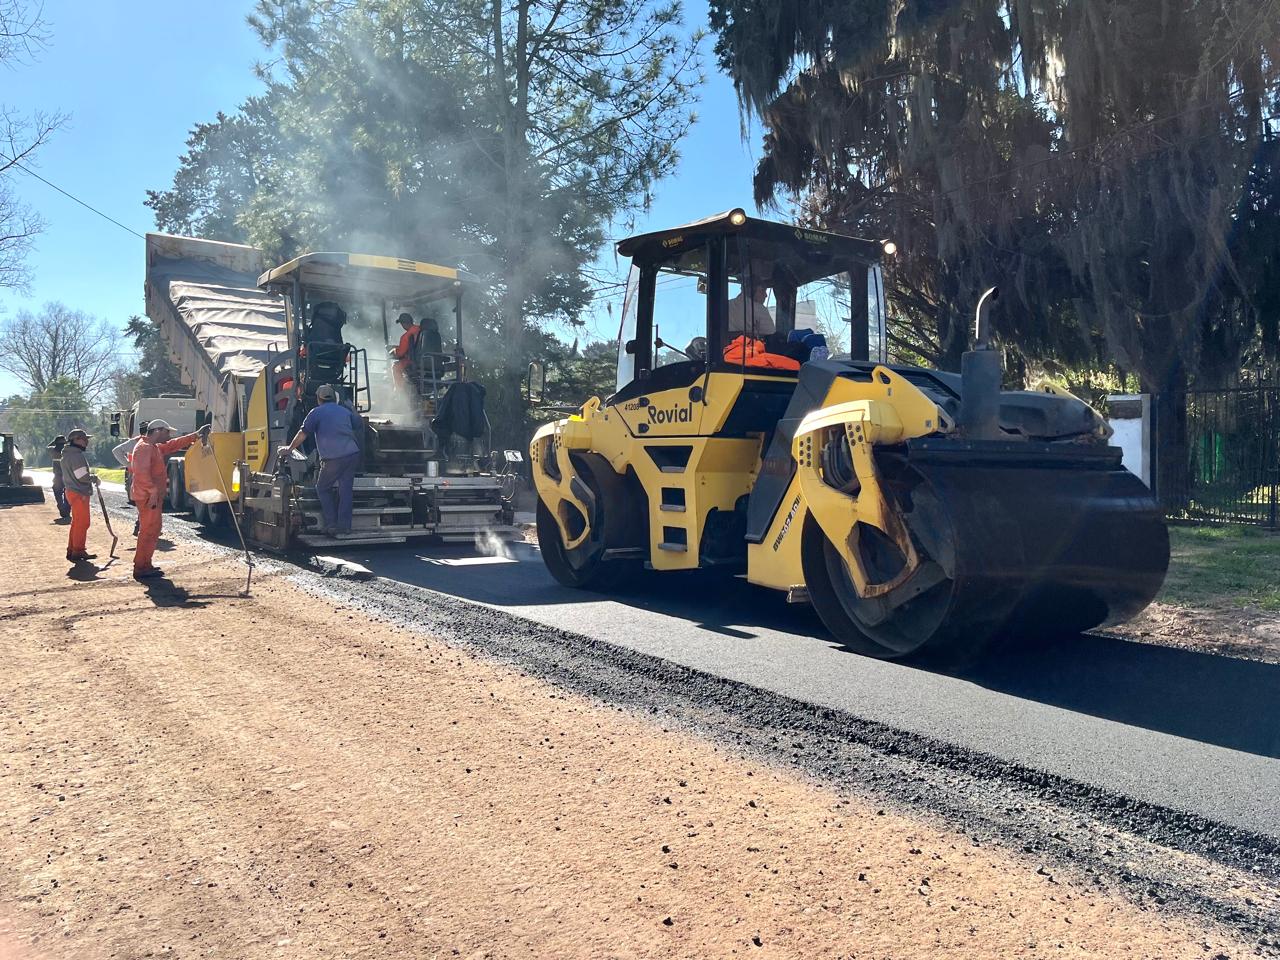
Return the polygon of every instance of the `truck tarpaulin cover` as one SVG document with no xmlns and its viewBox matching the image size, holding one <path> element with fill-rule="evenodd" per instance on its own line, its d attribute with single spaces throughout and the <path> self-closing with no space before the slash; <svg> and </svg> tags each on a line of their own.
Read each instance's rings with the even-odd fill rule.
<svg viewBox="0 0 1280 960">
<path fill-rule="evenodd" d="M 151 279 L 163 289 L 189 329 L 221 372 L 239 377 L 253 377 L 263 368 L 271 344 L 281 351 L 287 348 L 284 307 L 279 297 L 256 288 L 256 278 L 208 262 L 162 259 L 151 270 Z"/>
<path fill-rule="evenodd" d="M 288 352 L 284 305 L 281 298 L 256 287 L 262 254 L 248 247 L 153 234 L 148 236 L 148 314 L 158 325 L 171 354 L 203 405 L 213 413 L 215 428 L 227 430 L 238 405 L 237 393 L 255 379 L 266 363 L 270 351 Z"/>
</svg>

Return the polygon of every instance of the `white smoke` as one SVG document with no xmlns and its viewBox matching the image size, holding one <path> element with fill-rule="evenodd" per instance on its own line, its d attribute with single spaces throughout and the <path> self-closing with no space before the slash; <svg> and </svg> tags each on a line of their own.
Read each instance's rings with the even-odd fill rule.
<svg viewBox="0 0 1280 960">
<path fill-rule="evenodd" d="M 402 330 L 393 320 L 401 311 L 388 309 L 387 328 L 384 336 L 381 309 L 377 306 L 350 306 L 343 304 L 348 313 L 348 321 L 343 330 L 344 341 L 366 353 L 368 381 L 364 382 L 366 370 L 362 362 L 359 373 L 363 386 L 370 388 L 366 398 L 370 404 L 369 417 L 405 426 L 418 425 L 420 416 L 408 391 L 396 388 L 392 373 L 393 360 L 387 356 L 388 339 L 391 345 L 397 344 Z"/>
<path fill-rule="evenodd" d="M 507 542 L 491 529 L 487 528 L 476 533 L 474 539 L 475 550 L 485 556 L 495 557 L 507 560 L 516 560 Z"/>
</svg>

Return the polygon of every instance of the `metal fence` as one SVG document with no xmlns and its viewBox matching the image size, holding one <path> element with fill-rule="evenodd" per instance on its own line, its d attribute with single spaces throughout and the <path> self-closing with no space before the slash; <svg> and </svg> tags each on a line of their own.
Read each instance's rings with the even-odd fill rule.
<svg viewBox="0 0 1280 960">
<path fill-rule="evenodd" d="M 1157 456 L 1167 459 L 1161 472 L 1159 496 L 1171 518 L 1254 524 L 1280 529 L 1280 386 L 1259 386 L 1213 391 L 1188 391 L 1178 408 L 1186 413 L 1180 424 L 1157 424 Z"/>
</svg>

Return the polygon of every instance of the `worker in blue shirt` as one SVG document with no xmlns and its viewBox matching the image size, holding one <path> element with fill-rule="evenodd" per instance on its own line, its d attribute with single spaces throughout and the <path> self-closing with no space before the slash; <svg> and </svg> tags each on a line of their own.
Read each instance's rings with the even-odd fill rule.
<svg viewBox="0 0 1280 960">
<path fill-rule="evenodd" d="M 326 534 L 337 537 L 351 536 L 352 530 L 352 509 L 354 476 L 363 458 L 364 421 L 356 412 L 338 402 L 335 388 L 327 384 L 319 387 L 316 394 L 317 404 L 307 415 L 301 427 L 288 446 L 280 447 L 280 456 L 286 458 L 310 437 L 314 437 L 321 464 L 316 487 L 322 510 Z"/>
</svg>

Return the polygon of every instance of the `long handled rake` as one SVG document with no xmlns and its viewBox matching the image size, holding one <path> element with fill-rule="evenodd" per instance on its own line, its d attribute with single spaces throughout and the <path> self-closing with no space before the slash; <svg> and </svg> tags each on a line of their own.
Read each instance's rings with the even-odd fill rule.
<svg viewBox="0 0 1280 960">
<path fill-rule="evenodd" d="M 118 536 L 114 534 L 108 512 L 100 485 L 95 485 L 95 488 L 106 528 L 112 539 L 111 547 L 109 553 L 109 558 L 116 558 L 116 549 L 118 542 Z"/>
<path fill-rule="evenodd" d="M 228 506 L 234 526 L 243 549 L 247 566 L 247 572 L 246 583 L 241 596 L 249 597 L 253 571 L 255 564 L 252 553 L 248 547 L 235 509 L 220 470 L 215 463 L 215 473 L 218 479 L 219 486 Z M 205 453 L 212 454 L 212 446 L 207 436 L 202 442 Z"/>
</svg>

